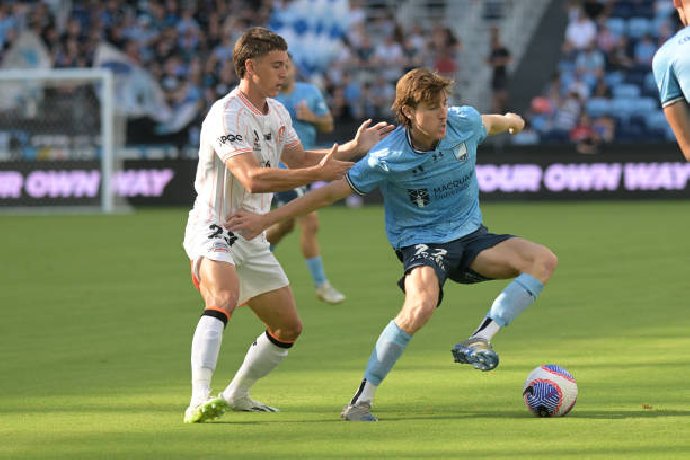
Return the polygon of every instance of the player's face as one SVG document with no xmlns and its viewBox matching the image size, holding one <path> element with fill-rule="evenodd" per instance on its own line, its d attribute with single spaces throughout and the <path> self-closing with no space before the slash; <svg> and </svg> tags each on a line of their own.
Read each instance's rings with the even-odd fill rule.
<svg viewBox="0 0 690 460">
<path fill-rule="evenodd" d="M 417 135 L 431 141 L 436 141 L 442 139 L 446 134 L 446 128 L 448 105 L 448 99 L 446 93 L 441 93 L 438 97 L 437 101 L 429 103 L 425 102 L 419 103 L 416 109 L 411 111 L 412 132 L 413 136 Z"/>
<path fill-rule="evenodd" d="M 679 17 L 684 26 L 688 26 L 690 21 L 690 0 L 674 0 L 674 4 L 678 12 Z"/>
<path fill-rule="evenodd" d="M 296 78 L 296 68 L 292 60 L 289 60 L 287 64 L 286 81 L 287 85 L 294 83 L 294 82 Z"/>
<path fill-rule="evenodd" d="M 251 81 L 264 97 L 274 97 L 279 93 L 287 75 L 288 59 L 288 55 L 286 51 L 278 50 L 272 50 L 267 55 L 257 58 L 251 59 L 252 63 L 250 77 Z"/>
</svg>

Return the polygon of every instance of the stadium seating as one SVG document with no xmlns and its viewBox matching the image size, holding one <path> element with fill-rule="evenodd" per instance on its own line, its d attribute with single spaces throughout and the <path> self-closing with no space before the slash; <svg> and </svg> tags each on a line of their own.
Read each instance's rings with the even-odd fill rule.
<svg viewBox="0 0 690 460">
<path fill-rule="evenodd" d="M 648 37 L 664 42 L 673 32 L 675 12 L 672 7 L 672 2 L 649 0 L 615 0 L 594 23 L 604 25 L 613 36 L 626 41 L 624 49 L 612 50 L 606 56 L 607 63 L 603 76 L 603 81 L 608 89 L 607 94 L 595 93 L 595 86 L 591 79 L 585 81 L 590 87 L 591 97 L 582 101 L 582 110 L 594 121 L 601 117 L 611 117 L 615 125 L 615 142 L 658 142 L 669 138 L 670 132 L 663 113 L 659 110 L 658 91 L 649 63 L 635 62 L 634 52 L 638 43 Z M 566 49 L 559 64 L 561 98 L 570 93 L 581 78 L 577 77 L 575 63 L 579 54 L 584 51 Z M 531 123 L 541 140 L 550 140 L 561 137 L 561 132 L 554 136 L 549 130 L 552 125 L 544 114 L 536 114 L 531 118 L 538 118 L 538 123 Z M 557 106 L 556 101 L 552 101 L 552 105 Z"/>
</svg>

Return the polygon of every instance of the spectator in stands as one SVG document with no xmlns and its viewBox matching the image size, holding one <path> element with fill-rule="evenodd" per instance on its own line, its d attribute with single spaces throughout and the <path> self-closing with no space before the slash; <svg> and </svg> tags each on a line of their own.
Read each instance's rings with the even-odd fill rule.
<svg viewBox="0 0 690 460">
<path fill-rule="evenodd" d="M 374 59 L 375 50 L 374 46 L 368 34 L 365 34 L 362 38 L 361 44 L 356 50 L 356 55 L 359 60 L 359 66 L 362 67 L 369 68 L 374 66 L 373 57 Z"/>
<path fill-rule="evenodd" d="M 600 20 L 598 23 L 598 30 L 596 40 L 596 48 L 603 52 L 605 56 L 608 56 L 615 48 L 619 40 L 619 37 L 611 31 L 607 25 L 605 20 Z"/>
<path fill-rule="evenodd" d="M 375 46 L 373 58 L 374 65 L 380 68 L 386 80 L 391 83 L 397 80 L 401 74 L 404 61 L 402 48 L 399 43 L 395 40 L 392 34 L 387 36 Z"/>
<path fill-rule="evenodd" d="M 592 97 L 595 98 L 612 99 L 612 93 L 611 89 L 607 83 L 603 76 L 599 76 L 595 84 L 594 89 L 592 93 Z"/>
<path fill-rule="evenodd" d="M 582 50 L 588 47 L 591 42 L 596 40 L 596 26 L 594 22 L 586 16 L 586 15 L 582 10 L 578 10 L 576 20 L 569 23 L 566 30 L 566 38 L 563 50 L 566 55 L 571 55 L 575 51 Z"/>
<path fill-rule="evenodd" d="M 634 58 L 636 65 L 640 67 L 644 71 L 648 71 L 651 67 L 652 60 L 657 48 L 656 44 L 649 33 L 647 33 L 635 44 L 634 51 Z"/>
<path fill-rule="evenodd" d="M 594 154 L 598 152 L 599 139 L 596 131 L 593 127 L 590 118 L 584 113 L 582 113 L 579 118 L 577 123 L 570 131 L 570 141 L 576 144 L 576 152 L 583 154 Z"/>
<path fill-rule="evenodd" d="M 605 58 L 603 53 L 598 49 L 595 40 L 589 43 L 586 49 L 578 52 L 575 62 L 576 66 L 576 71 L 590 87 L 593 87 L 598 78 L 603 76 L 605 68 Z"/>
<path fill-rule="evenodd" d="M 587 78 L 588 76 L 583 72 L 577 71 L 573 76 L 573 78 L 568 85 L 567 92 L 574 93 L 578 95 L 579 100 L 584 101 L 589 99 L 591 91 L 591 86 L 589 81 L 596 81 L 591 78 Z"/>
<path fill-rule="evenodd" d="M 611 143 L 615 140 L 616 130 L 616 124 L 614 119 L 607 115 L 606 115 L 595 118 L 592 123 L 592 126 L 596 133 L 600 143 Z"/>
<path fill-rule="evenodd" d="M 576 125 L 580 116 L 581 110 L 581 102 L 577 93 L 571 91 L 560 103 L 555 112 L 551 124 L 552 128 L 549 134 L 549 138 L 554 141 L 563 143 L 569 141 L 570 132 Z"/>
<path fill-rule="evenodd" d="M 437 56 L 435 62 L 434 67 L 437 73 L 446 78 L 451 79 L 456 75 L 457 71 L 457 64 L 455 58 L 453 54 L 453 50 L 449 48 L 444 48 L 446 49 L 441 50 Z"/>
<path fill-rule="evenodd" d="M 496 26 L 491 28 L 491 48 L 488 63 L 492 69 L 491 85 L 492 95 L 492 113 L 499 114 L 506 113 L 508 104 L 508 66 L 511 60 L 510 51 L 501 43 L 499 30 Z"/>
<path fill-rule="evenodd" d="M 615 48 L 609 56 L 609 70 L 626 71 L 634 67 L 635 63 L 630 50 L 629 41 L 627 37 L 622 37 L 618 42 Z"/>
<path fill-rule="evenodd" d="M 610 9 L 610 2 L 604 2 L 596 0 L 584 0 L 582 3 L 582 9 L 589 19 L 596 21 L 603 15 L 607 9 Z"/>
</svg>

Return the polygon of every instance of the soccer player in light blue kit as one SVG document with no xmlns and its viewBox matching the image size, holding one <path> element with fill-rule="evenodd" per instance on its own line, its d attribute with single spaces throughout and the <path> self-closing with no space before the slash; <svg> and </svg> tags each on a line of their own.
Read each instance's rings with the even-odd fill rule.
<svg viewBox="0 0 690 460">
<path fill-rule="evenodd" d="M 280 219 L 307 212 L 345 197 L 353 191 L 363 195 L 379 187 L 383 195 L 387 236 L 403 266 L 403 278 L 398 282 L 406 295 L 401 311 L 382 331 L 367 364 L 363 380 L 351 401 L 341 412 L 342 419 L 356 421 L 375 421 L 376 417 L 371 412 L 375 391 L 408 345 L 413 335 L 425 325 L 443 299 L 443 287 L 447 278 L 465 285 L 492 279 L 513 279 L 494 301 L 484 319 L 468 339 L 455 345 L 452 350 L 455 362 L 487 371 L 497 367 L 499 358 L 489 342 L 498 331 L 509 324 L 537 298 L 557 267 L 557 258 L 548 248 L 512 235 L 491 233 L 483 226 L 475 164 L 477 147 L 487 136 L 505 132 L 516 133 L 523 129 L 525 120 L 514 114 L 481 116 L 472 106 L 448 107 L 448 90 L 452 82 L 426 69 L 414 69 L 398 80 L 393 111 L 401 124 L 349 170 L 346 177 L 262 216 L 242 212 L 230 218 L 225 225 L 249 239 Z"/>
<path fill-rule="evenodd" d="M 667 120 L 673 131 L 679 146 L 686 159 L 690 162 L 690 28 L 688 24 L 690 20 L 690 0 L 674 0 L 674 4 L 684 28 L 671 38 L 667 40 L 654 56 L 652 66 L 655 79 L 659 90 L 661 104 Z"/>
<path fill-rule="evenodd" d="M 296 69 L 292 56 L 290 55 L 285 83 L 281 91 L 276 98 L 287 108 L 293 123 L 294 128 L 305 149 L 312 149 L 316 147 L 317 132 L 327 133 L 333 131 L 333 119 L 321 92 L 316 86 L 310 83 L 296 81 Z M 317 236 L 319 228 L 318 214 L 314 211 L 297 219 L 301 229 L 300 243 L 303 256 L 312 278 L 317 298 L 327 303 L 336 304 L 343 302 L 347 297 L 333 287 L 326 276 Z M 267 230 L 267 239 L 274 247 L 285 236 L 294 230 L 295 222 L 294 217 L 275 224 Z M 277 205 L 281 206 L 302 195 L 308 190 L 309 185 L 292 190 L 275 193 L 274 198 Z"/>
</svg>

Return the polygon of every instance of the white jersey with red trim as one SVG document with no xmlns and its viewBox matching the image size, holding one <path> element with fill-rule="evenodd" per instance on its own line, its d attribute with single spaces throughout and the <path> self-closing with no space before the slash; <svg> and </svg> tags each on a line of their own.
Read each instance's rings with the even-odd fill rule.
<svg viewBox="0 0 690 460">
<path fill-rule="evenodd" d="M 268 113 L 264 116 L 240 91 L 238 87 L 214 103 L 202 124 L 200 136 L 199 158 L 195 183 L 197 198 L 189 216 L 190 221 L 197 223 L 207 223 L 222 224 L 236 210 L 243 209 L 259 214 L 266 214 L 270 209 L 272 193 L 252 193 L 246 190 L 226 167 L 226 160 L 236 155 L 245 154 L 253 154 L 262 167 L 277 168 L 284 148 L 300 142 L 293 128 L 289 113 L 281 103 L 273 99 L 267 99 Z"/>
</svg>

